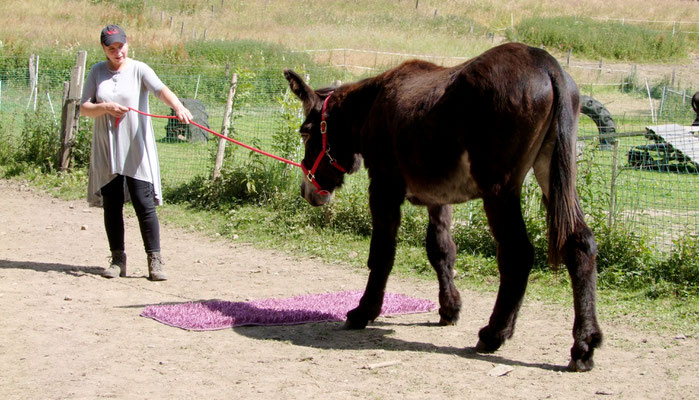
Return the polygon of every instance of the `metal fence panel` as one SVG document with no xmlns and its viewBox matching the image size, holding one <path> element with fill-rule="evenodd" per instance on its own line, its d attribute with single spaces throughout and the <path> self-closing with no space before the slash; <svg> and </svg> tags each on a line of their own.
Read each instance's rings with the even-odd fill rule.
<svg viewBox="0 0 699 400">
<path fill-rule="evenodd" d="M 605 209 L 608 223 L 624 223 L 633 230 L 648 236 L 660 250 L 669 249 L 672 241 L 683 235 L 699 235 L 699 157 L 687 149 L 699 142 L 699 134 L 689 130 L 673 140 L 657 137 L 658 126 L 674 124 L 683 127 L 691 124 L 685 113 L 677 118 L 667 106 L 657 121 L 647 115 L 630 115 L 614 116 L 617 129 L 607 139 L 613 139 L 614 146 L 600 146 L 600 135 L 592 119 L 581 117 L 579 129 L 580 156 L 579 187 L 584 201 L 595 201 L 594 207 Z M 289 130 L 289 114 L 300 121 L 300 109 L 290 110 L 289 105 L 294 104 L 279 67 L 279 79 L 256 79 L 254 72 L 239 77 L 239 88 L 234 107 L 231 137 L 270 153 L 287 152 L 279 155 L 300 162 L 301 143 L 297 136 L 291 148 L 280 149 L 278 141 L 279 134 Z M 160 160 L 164 188 L 175 188 L 197 177 L 211 177 L 218 138 L 211 138 L 207 142 L 196 143 L 168 138 L 165 119 L 153 119 Z M 207 77 L 171 74 L 175 67 L 157 66 L 156 71 L 164 82 L 183 98 L 196 98 L 202 101 L 208 114 L 208 123 L 214 131 L 221 132 L 229 81 L 222 67 L 219 74 L 211 74 Z M 10 137 L 23 134 L 14 129 L 22 124 L 17 119 L 29 108 L 30 92 L 26 75 L 0 71 L 0 143 L 7 143 Z M 45 109 L 51 102 L 56 120 L 60 120 L 60 105 L 62 81 L 68 75 L 62 71 L 40 79 L 39 97 L 43 100 Z M 238 165 L 250 161 L 250 152 L 242 148 L 230 148 L 231 162 Z M 330 72 L 324 76 L 312 76 L 311 81 L 315 87 L 331 84 L 335 77 Z M 151 98 L 151 113 L 167 115 L 170 111 L 162 102 Z M 278 161 L 259 157 L 256 161 L 269 165 Z M 335 78 L 344 79 L 346 71 L 340 71 Z"/>
</svg>

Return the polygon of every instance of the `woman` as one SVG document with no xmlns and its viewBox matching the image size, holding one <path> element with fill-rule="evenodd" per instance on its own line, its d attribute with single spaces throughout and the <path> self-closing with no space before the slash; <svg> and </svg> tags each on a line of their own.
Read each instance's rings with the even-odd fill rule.
<svg viewBox="0 0 699 400">
<path fill-rule="evenodd" d="M 193 116 L 172 92 L 164 85 L 151 68 L 144 63 L 128 58 L 128 46 L 126 34 L 122 28 L 116 25 L 109 25 L 101 31 L 101 45 L 107 59 L 92 66 L 85 82 L 80 109 L 81 115 L 95 118 L 93 132 L 88 190 L 88 201 L 90 205 L 103 207 L 105 228 L 111 252 L 110 264 L 103 274 L 106 278 L 126 277 L 126 259 L 124 240 L 123 204 L 130 199 L 136 212 L 148 261 L 149 279 L 155 281 L 167 280 L 167 276 L 163 270 L 160 249 L 159 221 L 154 206 L 163 204 L 158 160 L 152 124 L 149 117 L 130 111 L 128 107 L 149 113 L 148 94 L 152 93 L 175 111 L 176 118 L 187 125 Z"/>
</svg>

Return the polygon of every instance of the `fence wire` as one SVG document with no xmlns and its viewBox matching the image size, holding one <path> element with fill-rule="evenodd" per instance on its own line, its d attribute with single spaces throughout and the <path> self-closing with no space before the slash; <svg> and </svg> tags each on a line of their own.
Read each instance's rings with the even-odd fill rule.
<svg viewBox="0 0 699 400">
<path fill-rule="evenodd" d="M 689 128 L 693 118 L 685 93 L 676 97 L 669 92 L 662 97 L 663 111 L 655 115 L 613 115 L 616 125 L 615 132 L 601 134 L 592 119 L 582 116 L 579 128 L 579 189 L 585 209 L 603 209 L 606 224 L 623 224 L 633 231 L 646 236 L 661 251 L 669 249 L 672 241 L 685 235 L 699 235 L 699 133 Z M 239 76 L 230 134 L 233 138 L 271 153 L 297 161 L 301 159 L 301 143 L 295 131 L 300 120 L 300 111 L 283 78 L 280 67 L 275 69 L 277 76 L 249 70 Z M 175 189 L 197 178 L 211 178 L 219 138 L 195 141 L 186 136 L 169 135 L 167 119 L 153 119 L 161 167 L 164 190 Z M 204 105 L 206 121 L 213 131 L 221 132 L 230 78 L 225 69 L 204 75 L 173 75 L 178 66 L 153 66 L 161 80 L 183 99 L 196 99 Z M 0 145 L 23 133 L 21 116 L 35 107 L 27 73 L 0 71 Z M 54 117 L 57 136 L 60 123 L 62 85 L 69 75 L 66 71 L 41 71 L 36 98 L 38 106 Z M 252 162 L 269 167 L 279 162 L 252 154 L 248 150 L 228 144 L 229 162 L 236 166 Z M 328 71 L 308 77 L 314 87 L 327 86 L 337 79 L 346 79 L 346 71 Z M 168 115 L 171 111 L 161 102 L 151 97 L 151 113 Z M 300 179 L 299 171 L 294 171 L 289 179 Z M 671 104 L 671 98 L 681 99 Z"/>
</svg>

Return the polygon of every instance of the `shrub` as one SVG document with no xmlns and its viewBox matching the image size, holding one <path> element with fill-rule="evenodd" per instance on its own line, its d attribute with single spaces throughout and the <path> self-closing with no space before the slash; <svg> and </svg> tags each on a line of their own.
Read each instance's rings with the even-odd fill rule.
<svg viewBox="0 0 699 400">
<path fill-rule="evenodd" d="M 497 253 L 497 245 L 491 234 L 487 219 L 481 206 L 471 208 L 467 219 L 456 222 L 452 229 L 452 236 L 459 253 L 469 254 L 473 255 L 478 254 L 484 257 L 489 257 L 494 258 Z"/>
<path fill-rule="evenodd" d="M 222 169 L 220 177 L 216 181 L 212 181 L 209 176 L 199 176 L 187 183 L 175 187 L 165 188 L 164 194 L 168 201 L 179 203 L 188 203 L 195 207 L 210 210 L 218 210 L 225 211 L 243 204 L 261 204 L 269 201 L 280 189 L 275 183 L 275 174 L 269 173 L 271 167 L 260 160 L 261 156 L 255 153 L 250 153 L 250 157 L 241 165 L 233 166 L 229 163 Z"/>
<path fill-rule="evenodd" d="M 90 162 L 91 152 L 92 131 L 94 122 L 94 118 L 80 118 L 80 122 L 76 133 L 72 140 L 72 155 L 73 159 L 72 164 L 73 168 L 79 169 L 88 167 Z"/>
<path fill-rule="evenodd" d="M 673 250 L 669 253 L 668 258 L 656 264 L 652 264 L 649 269 L 654 284 L 645 293 L 650 297 L 658 297 L 663 294 L 668 294 L 680 297 L 699 294 L 699 236 L 693 235 L 689 235 L 681 239 L 674 241 Z"/>
<path fill-rule="evenodd" d="M 16 157 L 16 161 L 20 162 L 24 162 L 38 166 L 43 172 L 53 171 L 60 146 L 58 133 L 59 129 L 54 123 L 52 116 L 39 107 L 38 111 L 29 111 L 24 113 L 24 127 Z"/>
<path fill-rule="evenodd" d="M 18 145 L 16 136 L 11 133 L 16 131 L 17 121 L 15 115 L 10 113 L 0 114 L 0 164 L 5 165 L 15 160 Z"/>
</svg>

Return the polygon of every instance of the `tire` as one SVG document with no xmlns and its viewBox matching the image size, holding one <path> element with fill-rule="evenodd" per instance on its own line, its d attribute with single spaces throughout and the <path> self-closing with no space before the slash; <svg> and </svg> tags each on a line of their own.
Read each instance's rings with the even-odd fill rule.
<svg viewBox="0 0 699 400">
<path fill-rule="evenodd" d="M 692 98 L 691 105 L 697 116 L 692 124 L 692 126 L 699 126 L 699 92 L 696 92 L 693 96 Z"/>
<path fill-rule="evenodd" d="M 611 115 L 604 105 L 590 96 L 585 95 L 581 95 L 581 102 L 580 109 L 581 113 L 586 115 L 594 121 L 600 134 L 605 135 L 616 133 L 616 125 Z M 616 142 L 614 138 L 602 137 L 604 138 L 600 138 L 600 146 L 606 146 L 612 145 Z"/>
</svg>

